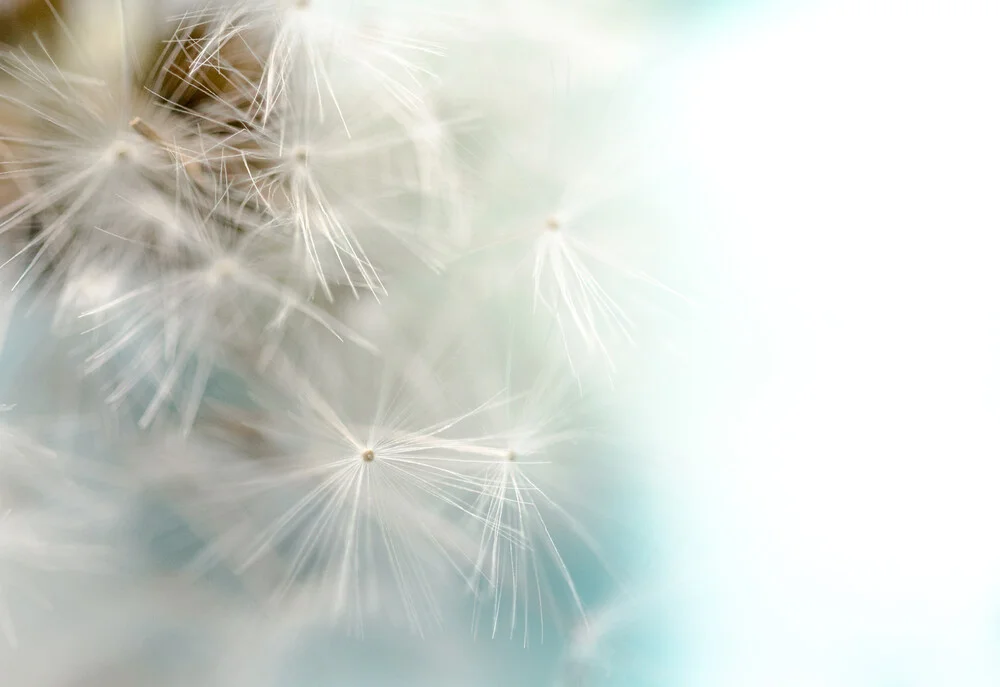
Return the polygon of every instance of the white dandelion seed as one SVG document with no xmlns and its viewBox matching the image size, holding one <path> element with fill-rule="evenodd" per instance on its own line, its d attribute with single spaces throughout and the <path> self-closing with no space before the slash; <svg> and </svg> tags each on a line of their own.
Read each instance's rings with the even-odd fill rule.
<svg viewBox="0 0 1000 687">
<path fill-rule="evenodd" d="M 472 269 L 469 278 L 483 298 L 499 297 L 513 309 L 544 316 L 557 336 L 555 340 L 575 368 L 596 359 L 613 369 L 621 346 L 632 347 L 637 331 L 637 316 L 663 307 L 664 299 L 686 299 L 652 277 L 642 266 L 656 258 L 656 251 L 645 251 L 635 241 L 637 236 L 663 233 L 662 217 L 638 203 L 628 184 L 633 182 L 627 151 L 606 157 L 594 152 L 593 135 L 574 126 L 572 119 L 554 108 L 543 117 L 543 123 L 514 124 L 510 135 L 500 137 L 495 148 L 486 152 L 488 163 L 482 173 L 479 210 L 474 223 L 476 233 L 468 259 Z"/>
<path fill-rule="evenodd" d="M 322 110 L 324 116 L 337 120 L 349 131 L 349 124 L 340 107 L 341 98 L 361 91 L 368 92 L 377 87 L 406 108 L 418 106 L 424 97 L 425 82 L 431 79 L 433 58 L 443 55 L 443 48 L 426 27 L 435 27 L 432 13 L 407 9 L 403 3 L 388 5 L 382 2 L 340 2 L 336 0 L 242 0 L 229 6 L 205 11 L 187 20 L 205 25 L 206 39 L 192 70 L 212 63 L 221 47 L 237 34 L 250 43 L 254 52 L 262 57 L 263 73 L 255 103 L 262 118 L 266 121 L 275 109 L 287 105 L 315 104 L 322 100 L 333 106 Z M 318 99 L 303 98 L 308 93 L 315 94 Z"/>
<path fill-rule="evenodd" d="M 21 190 L 0 209 L 0 236 L 23 230 L 26 222 L 38 222 L 38 231 L 16 254 L 20 262 L 6 261 L 4 269 L 19 268 L 18 282 L 68 255 L 113 261 L 124 251 L 151 242 L 171 240 L 171 213 L 162 213 L 161 197 L 179 186 L 191 186 L 190 172 L 194 169 L 194 151 L 187 148 L 191 132 L 180 117 L 168 110 L 155 96 L 141 87 L 141 78 L 135 72 L 135 53 L 122 5 L 117 48 L 111 48 L 111 66 L 81 46 L 68 24 L 61 24 L 69 47 L 62 56 L 40 44 L 42 55 L 34 58 L 24 48 L 0 53 L 0 70 L 11 83 L 0 95 L 4 115 L 0 122 L 4 177 Z"/>
<path fill-rule="evenodd" d="M 267 244 L 258 240 L 261 233 L 242 233 L 191 212 L 188 218 L 184 259 L 153 261 L 132 275 L 134 282 L 117 296 L 81 313 L 80 317 L 91 322 L 90 331 L 104 330 L 104 342 L 86 359 L 85 372 L 94 373 L 116 359 L 127 361 L 112 373 L 112 383 L 106 401 L 116 407 L 142 384 L 153 389 L 138 420 L 140 427 L 149 427 L 166 403 L 174 404 L 184 429 L 191 428 L 212 373 L 242 341 L 255 341 L 258 348 L 269 336 L 279 336 L 291 317 L 300 317 L 326 330 L 337 339 L 368 347 L 364 339 L 304 299 L 272 275 L 276 266 Z"/>
<path fill-rule="evenodd" d="M 569 593 L 574 612 L 584 615 L 585 609 L 571 571 L 571 565 L 564 557 L 551 521 L 559 521 L 559 525 L 595 548 L 593 541 L 565 508 L 549 494 L 543 480 L 545 469 L 560 455 L 553 449 L 569 437 L 559 437 L 557 432 L 547 436 L 539 431 L 527 433 L 520 429 L 505 437 L 497 435 L 495 444 L 467 450 L 467 456 L 482 456 L 470 462 L 472 478 L 467 484 L 475 494 L 469 505 L 483 524 L 479 554 L 475 568 L 483 573 L 478 577 L 476 627 L 485 621 L 490 633 L 495 636 L 507 622 L 511 638 L 520 630 L 526 647 L 533 640 L 532 629 L 537 624 L 539 642 L 544 640 L 546 613 L 551 612 L 555 595 L 561 591 Z M 562 590 L 556 590 L 555 583 L 563 586 Z"/>
<path fill-rule="evenodd" d="M 492 401 L 444 422 L 424 419 L 428 414 L 420 392 L 405 387 L 405 374 L 397 374 L 375 359 L 367 363 L 353 355 L 347 362 L 317 357 L 310 366 L 308 381 L 287 368 L 283 376 L 301 402 L 283 418 L 265 416 L 253 427 L 270 442 L 271 454 L 256 459 L 252 477 L 211 479 L 220 494 L 202 501 L 222 503 L 251 512 L 256 524 L 251 537 L 221 522 L 215 550 L 229 556 L 240 571 L 251 575 L 261 563 L 273 572 L 273 594 L 293 610 L 345 624 L 352 632 L 363 633 L 367 624 L 383 622 L 401 624 L 421 633 L 441 622 L 440 602 L 462 579 L 475 557 L 476 542 L 453 517 L 467 508 L 450 493 L 453 483 L 464 478 L 455 468 L 461 461 L 442 434 L 481 411 Z M 249 468 L 236 466 L 234 474 L 247 473 Z"/>
<path fill-rule="evenodd" d="M 263 123 L 242 122 L 225 137 L 225 143 L 211 164 L 219 166 L 219 174 L 233 180 L 234 204 L 255 209 L 273 218 L 276 233 L 288 247 L 290 269 L 301 273 L 307 292 L 321 291 L 331 299 L 333 284 L 357 285 L 376 294 L 385 292 L 381 274 L 387 267 L 398 273 L 407 263 L 400 250 L 432 269 L 440 269 L 448 252 L 447 229 L 459 222 L 459 183 L 448 146 L 447 127 L 429 109 L 403 116 L 398 105 L 368 94 L 345 98 L 342 107 L 345 119 L 353 124 L 352 135 L 322 122 L 308 106 L 289 108 Z"/>
<path fill-rule="evenodd" d="M 491 635 L 521 633 L 525 645 L 544 638 L 547 614 L 556 613 L 556 624 L 566 609 L 578 617 L 585 617 L 585 604 L 573 574 L 580 561 L 567 558 L 564 550 L 584 548 L 584 559 L 607 570 L 598 545 L 584 524 L 583 515 L 592 515 L 588 469 L 595 464 L 585 453 L 594 450 L 596 431 L 579 422 L 580 390 L 562 364 L 520 365 L 515 369 L 513 362 L 529 360 L 520 354 L 497 358 L 490 354 L 498 349 L 474 337 L 472 361 L 462 376 L 468 393 L 482 396 L 491 385 L 503 389 L 496 403 L 450 432 L 450 448 L 461 461 L 453 468 L 461 476 L 452 482 L 453 495 L 464 513 L 473 515 L 467 522 L 477 533 L 479 545 L 472 578 L 475 594 L 474 628 L 486 628 Z M 496 376 L 497 366 L 505 372 Z"/>
</svg>

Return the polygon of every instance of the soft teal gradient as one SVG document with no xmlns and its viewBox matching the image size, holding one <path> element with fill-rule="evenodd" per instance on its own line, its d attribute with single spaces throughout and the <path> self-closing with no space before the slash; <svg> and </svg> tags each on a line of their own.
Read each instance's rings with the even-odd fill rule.
<svg viewBox="0 0 1000 687">
<path fill-rule="evenodd" d="M 1000 570 L 997 439 L 1000 326 L 996 239 L 1000 102 L 986 85 L 1000 52 L 993 36 L 1000 12 L 995 2 L 818 1 L 734 7 L 673 30 L 660 79 L 664 202 L 671 215 L 670 283 L 697 301 L 683 364 L 667 363 L 640 410 L 652 444 L 661 446 L 663 520 L 671 523 L 667 554 L 673 670 L 671 683 L 688 687 L 911 687 L 983 686 L 1000 683 Z"/>
</svg>

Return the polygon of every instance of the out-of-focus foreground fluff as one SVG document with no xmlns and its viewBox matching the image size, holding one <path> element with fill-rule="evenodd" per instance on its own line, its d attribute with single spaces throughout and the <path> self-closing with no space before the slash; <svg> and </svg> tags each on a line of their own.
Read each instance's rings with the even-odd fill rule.
<svg viewBox="0 0 1000 687">
<path fill-rule="evenodd" d="M 621 429 L 622 399 L 639 391 L 645 357 L 665 354 L 671 343 L 642 325 L 651 318 L 685 317 L 689 306 L 659 271 L 665 224 L 635 113 L 644 110 L 639 80 L 652 39 L 619 3 L 522 0 L 240 0 L 193 8 L 154 0 L 6 0 L 0 12 L 0 239 L 4 351 L 0 431 L 0 684 L 18 687 L 103 685 L 538 685 L 659 684 L 655 666 L 614 655 L 605 642 L 654 604 L 647 558 L 624 545 L 645 507 L 634 490 L 638 449 Z"/>
</svg>

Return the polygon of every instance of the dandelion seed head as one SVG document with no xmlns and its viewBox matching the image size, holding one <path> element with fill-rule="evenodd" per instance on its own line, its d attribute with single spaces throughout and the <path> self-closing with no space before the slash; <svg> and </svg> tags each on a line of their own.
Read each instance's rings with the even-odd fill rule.
<svg viewBox="0 0 1000 687">
<path fill-rule="evenodd" d="M 225 561 L 277 601 L 300 597 L 333 620 L 378 614 L 399 616 L 419 632 L 438 623 L 455 587 L 465 584 L 494 634 L 543 624 L 542 611 L 566 600 L 582 612 L 568 536 L 590 545 L 562 497 L 583 498 L 567 465 L 581 456 L 564 448 L 579 435 L 564 398 L 549 399 L 544 392 L 562 387 L 554 374 L 521 391 L 510 359 L 477 357 L 474 371 L 452 380 L 455 347 L 477 324 L 450 313 L 431 325 L 408 298 L 441 277 L 460 243 L 472 244 L 470 215 L 488 217 L 498 207 L 503 224 L 484 243 L 514 246 L 517 256 L 493 264 L 526 298 L 518 305 L 549 313 L 561 331 L 576 329 L 592 348 L 603 349 L 606 331 L 626 330 L 626 316 L 605 288 L 604 267 L 615 268 L 586 233 L 595 225 L 580 202 L 562 192 L 576 167 L 533 163 L 525 153 L 550 149 L 535 145 L 481 161 L 469 122 L 502 109 L 451 90 L 437 70 L 444 35 L 475 43 L 455 29 L 466 4 L 325 0 L 236 0 L 186 17 L 148 81 L 132 72 L 149 59 L 132 36 L 105 42 L 96 30 L 84 38 L 102 52 L 99 70 L 55 50 L 49 64 L 10 53 L 0 66 L 23 85 L 8 104 L 26 109 L 24 129 L 5 131 L 15 158 L 9 177 L 32 185 L 0 212 L 0 229 L 37 221 L 30 260 L 41 255 L 39 282 L 57 292 L 58 315 L 86 333 L 84 373 L 101 372 L 101 396 L 115 411 L 135 403 L 137 428 L 197 436 L 219 385 L 230 373 L 280 388 L 280 408 L 254 395 L 245 440 L 230 454 L 160 467 L 198 503 L 186 513 L 210 547 L 206 557 Z M 489 95 L 534 116 L 546 106 L 527 108 L 507 90 Z M 396 326 L 401 311 L 415 311 L 419 326 Z M 342 316 L 362 301 L 369 307 L 348 326 Z M 560 32 L 547 21 L 525 21 L 537 33 Z M 577 194 L 588 204 L 595 199 L 595 183 Z M 476 90 L 489 90 L 492 75 L 482 71 Z M 404 296 L 389 313 L 390 287 Z M 376 330 L 381 355 L 365 340 Z M 485 212 L 467 207 L 487 197 Z M 485 270 L 476 283 L 496 282 Z M 540 344 L 528 335 L 519 347 Z M 566 379 L 575 394 L 582 381 Z"/>
<path fill-rule="evenodd" d="M 111 160 L 118 163 L 127 163 L 133 161 L 135 154 L 135 149 L 129 142 L 121 140 L 113 141 L 109 148 L 108 155 Z"/>
<path fill-rule="evenodd" d="M 297 166 L 304 167 L 308 165 L 310 157 L 309 148 L 304 145 L 299 145 L 294 148 L 292 155 L 293 159 Z"/>
<path fill-rule="evenodd" d="M 206 274 L 206 278 L 209 284 L 214 286 L 236 275 L 240 270 L 240 265 L 236 258 L 229 256 L 224 256 L 215 260 L 210 266 Z"/>
</svg>

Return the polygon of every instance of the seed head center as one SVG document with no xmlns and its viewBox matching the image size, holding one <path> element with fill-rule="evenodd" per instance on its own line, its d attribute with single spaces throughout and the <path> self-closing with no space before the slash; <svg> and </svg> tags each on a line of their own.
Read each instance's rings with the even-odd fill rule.
<svg viewBox="0 0 1000 687">
<path fill-rule="evenodd" d="M 516 462 L 518 458 L 517 452 L 512 449 L 507 451 L 506 457 L 507 462 Z"/>
<path fill-rule="evenodd" d="M 208 282 L 213 285 L 217 284 L 224 279 L 231 277 L 237 273 L 239 269 L 237 262 L 233 258 L 225 257 L 216 261 L 211 267 L 208 273 Z"/>
<path fill-rule="evenodd" d="M 563 225 L 563 219 L 557 214 L 551 214 L 546 218 L 545 223 L 545 228 L 550 231 L 558 231 Z"/>
<path fill-rule="evenodd" d="M 133 147 L 129 142 L 122 140 L 118 140 L 111 144 L 109 151 L 110 159 L 117 164 L 125 164 L 133 160 L 135 152 Z"/>
<path fill-rule="evenodd" d="M 365 462 L 370 462 L 374 461 L 375 456 L 375 452 L 371 449 L 366 449 L 361 455 L 362 460 Z"/>
</svg>

